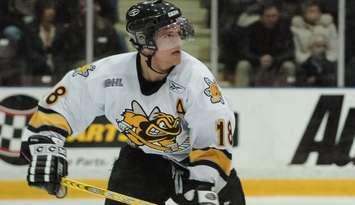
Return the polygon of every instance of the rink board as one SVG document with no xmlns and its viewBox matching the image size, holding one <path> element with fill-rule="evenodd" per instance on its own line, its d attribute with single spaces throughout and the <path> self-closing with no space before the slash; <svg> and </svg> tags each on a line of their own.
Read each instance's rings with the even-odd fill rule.
<svg viewBox="0 0 355 205">
<path fill-rule="evenodd" d="M 351 136 L 355 128 L 354 112 L 355 106 L 355 89 L 225 89 L 224 94 L 233 110 L 238 114 L 238 145 L 235 149 L 233 164 L 237 168 L 247 195 L 252 196 L 316 195 L 323 196 L 355 196 L 355 176 L 353 159 L 355 155 L 355 150 Z M 112 125 L 99 122 L 91 125 L 84 135 L 70 139 L 68 154 L 70 167 L 69 172 L 72 178 L 82 179 L 86 182 L 105 187 L 107 179 L 113 162 L 118 155 L 120 145 L 126 138 L 112 131 Z M 7 187 L 0 191 L 0 198 L 46 198 L 47 196 L 43 191 L 28 188 L 25 181 L 26 167 L 13 165 L 0 159 L 0 187 Z M 22 88 L 18 89 L 2 88 L 0 92 L 0 103 L 7 97 L 22 94 L 38 99 L 44 96 L 48 89 L 44 88 Z M 300 145 L 302 140 L 308 137 L 313 145 L 318 143 L 323 145 L 310 151 L 308 146 Z M 324 160 L 328 150 L 337 150 L 331 160 Z M 71 192 L 71 197 L 88 197 L 87 193 Z M 345 156 L 349 157 L 345 161 L 337 158 Z M 306 158 L 302 151 L 307 150 Z M 14 143 L 12 150 L 19 144 Z M 298 149 L 298 160 L 296 155 Z"/>
</svg>

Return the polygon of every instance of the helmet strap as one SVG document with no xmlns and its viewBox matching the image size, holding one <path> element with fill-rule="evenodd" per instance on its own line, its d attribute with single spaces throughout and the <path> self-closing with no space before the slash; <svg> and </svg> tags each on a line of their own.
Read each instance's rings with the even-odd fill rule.
<svg viewBox="0 0 355 205">
<path fill-rule="evenodd" d="M 146 56 L 147 58 L 146 62 L 149 68 L 155 72 L 159 74 L 163 74 L 164 75 L 170 73 L 171 70 L 165 71 L 167 72 L 162 72 L 158 71 L 152 67 L 152 59 L 155 53 L 155 51 L 152 55 Z"/>
<path fill-rule="evenodd" d="M 148 55 L 143 52 L 142 50 L 143 50 L 142 46 L 140 46 L 139 50 L 139 54 L 140 53 L 146 57 L 147 57 L 147 60 L 145 61 L 149 68 L 153 71 L 159 74 L 165 75 L 166 74 L 170 73 L 171 70 L 169 70 L 165 72 L 161 72 L 153 68 L 152 63 L 152 59 L 155 54 L 155 50 L 154 49 L 153 53 Z"/>
<path fill-rule="evenodd" d="M 133 48 L 134 47 L 138 50 L 140 50 L 138 51 L 142 50 L 142 47 L 131 38 L 128 40 L 133 44 Z"/>
</svg>

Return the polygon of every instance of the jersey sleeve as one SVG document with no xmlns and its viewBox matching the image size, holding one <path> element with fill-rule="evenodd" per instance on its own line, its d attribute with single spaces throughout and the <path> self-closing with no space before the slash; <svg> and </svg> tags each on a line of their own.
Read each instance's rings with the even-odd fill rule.
<svg viewBox="0 0 355 205">
<path fill-rule="evenodd" d="M 231 149 L 233 142 L 233 134 L 235 126 L 235 120 L 234 115 L 215 80 L 211 73 L 206 73 L 205 76 L 197 76 L 194 81 L 194 85 L 191 88 L 188 101 L 191 103 L 185 115 L 185 118 L 189 125 L 190 133 L 190 141 L 192 145 L 192 150 L 189 155 L 190 163 L 189 169 L 190 173 L 190 180 L 212 183 L 214 191 L 218 192 L 223 188 L 232 169 L 232 156 Z"/>
<path fill-rule="evenodd" d="M 35 134 L 41 134 L 39 135 L 49 136 L 53 139 L 58 139 L 58 142 L 64 143 L 66 137 L 70 135 L 74 135 L 78 134 L 82 131 L 93 121 L 95 117 L 104 114 L 104 109 L 102 103 L 97 100 L 103 98 L 101 92 L 94 90 L 100 87 L 95 85 L 94 80 L 83 74 L 83 70 L 86 70 L 86 75 L 93 71 L 95 67 L 94 65 L 89 65 L 85 68 L 81 68 L 68 72 L 64 78 L 55 86 L 49 92 L 39 103 L 37 112 L 32 117 L 29 122 L 23 137 L 23 141 L 27 140 L 28 137 Z"/>
</svg>

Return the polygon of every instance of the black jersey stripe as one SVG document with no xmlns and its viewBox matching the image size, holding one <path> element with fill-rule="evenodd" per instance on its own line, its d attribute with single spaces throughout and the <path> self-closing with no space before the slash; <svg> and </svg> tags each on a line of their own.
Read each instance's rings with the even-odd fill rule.
<svg viewBox="0 0 355 205">
<path fill-rule="evenodd" d="M 45 125 L 38 127 L 34 127 L 30 125 L 28 125 L 27 129 L 33 132 L 38 133 L 45 131 L 52 131 L 57 133 L 63 136 L 64 137 L 65 137 L 69 136 L 68 132 L 60 128 L 52 126 Z"/>
<path fill-rule="evenodd" d="M 219 166 L 215 163 L 211 161 L 207 160 L 199 160 L 201 161 L 197 161 L 190 164 L 191 167 L 201 166 L 202 165 L 211 167 L 217 170 L 220 176 L 226 181 L 228 180 L 228 176 L 220 166 Z"/>
<path fill-rule="evenodd" d="M 45 108 L 41 106 L 38 106 L 38 111 L 40 111 L 44 113 L 51 114 L 59 114 L 59 113 L 53 110 Z"/>
</svg>

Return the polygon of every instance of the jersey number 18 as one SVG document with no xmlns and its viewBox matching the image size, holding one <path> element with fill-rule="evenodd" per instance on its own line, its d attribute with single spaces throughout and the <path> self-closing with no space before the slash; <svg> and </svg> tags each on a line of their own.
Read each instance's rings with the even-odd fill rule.
<svg viewBox="0 0 355 205">
<path fill-rule="evenodd" d="M 218 140 L 219 145 L 221 146 L 225 146 L 225 136 L 227 136 L 227 141 L 229 144 L 229 145 L 233 146 L 233 134 L 231 122 L 229 120 L 226 124 L 225 120 L 221 119 L 218 119 L 216 123 L 216 128 Z"/>
</svg>

